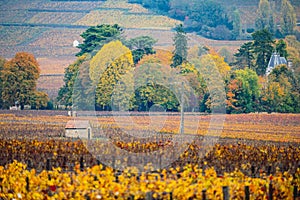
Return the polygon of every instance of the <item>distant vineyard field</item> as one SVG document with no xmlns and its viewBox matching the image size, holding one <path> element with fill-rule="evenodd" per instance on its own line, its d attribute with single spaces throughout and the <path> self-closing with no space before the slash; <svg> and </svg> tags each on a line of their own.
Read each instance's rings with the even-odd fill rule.
<svg viewBox="0 0 300 200">
<path fill-rule="evenodd" d="M 177 20 L 171 19 L 165 16 L 153 15 L 139 15 L 139 16 L 132 14 L 126 14 L 126 13 L 122 11 L 112 10 L 103 10 L 99 11 L 93 11 L 88 14 L 84 17 L 76 22 L 75 24 L 78 25 L 87 25 L 92 26 L 105 23 L 111 24 L 115 24 L 116 23 L 123 27 L 128 28 L 141 28 L 162 29 L 170 29 L 174 27 L 178 24 L 181 23 Z"/>
<path fill-rule="evenodd" d="M 6 22 L 15 23 L 24 23 L 31 19 L 36 13 L 25 11 L 27 10 L 1 10 L 0 15 L 0 23 L 8 23 Z"/>
<path fill-rule="evenodd" d="M 1 41 L 0 39 L 0 44 L 2 47 L 0 51 L 5 50 L 3 47 L 4 46 L 8 45 L 11 46 L 21 45 L 23 43 L 27 43 L 27 42 L 32 40 L 42 33 L 44 31 L 42 28 L 26 27 L 8 27 L 0 26 L 0 35 Z"/>
<path fill-rule="evenodd" d="M 30 44 L 30 45 L 34 46 L 47 47 L 69 47 L 74 49 L 76 53 L 78 50 L 78 49 L 72 46 L 74 40 L 79 40 L 77 41 L 82 42 L 82 37 L 81 39 L 80 34 L 85 30 L 71 29 L 50 29 L 46 31 L 42 34 L 42 35 Z M 75 54 L 72 55 L 75 56 Z"/>
<path fill-rule="evenodd" d="M 37 87 L 39 91 L 42 91 L 47 93 L 50 99 L 54 100 L 56 98 L 60 87 L 62 87 L 64 83 L 63 80 L 63 73 L 62 75 L 48 76 L 41 76 L 38 80 Z"/>
<path fill-rule="evenodd" d="M 31 23 L 37 23 L 56 24 L 70 24 L 74 23 L 78 20 L 85 16 L 85 13 L 73 12 L 39 12 L 31 18 L 28 22 Z"/>
<path fill-rule="evenodd" d="M 128 4 L 127 2 L 123 1 L 107 1 L 100 6 L 103 8 L 115 8 L 124 9 L 128 9 L 128 12 L 133 13 L 149 13 L 149 10 L 145 8 L 140 5 L 136 4 Z"/>
<path fill-rule="evenodd" d="M 59 58 L 51 57 L 41 57 L 37 58 L 37 60 L 40 66 L 42 76 L 44 74 L 63 74 L 65 69 L 69 64 L 73 63 L 76 59 L 75 55 L 74 57 L 62 57 L 58 59 Z"/>
<path fill-rule="evenodd" d="M 100 1 L 87 1 L 83 2 L 77 1 L 47 1 L 43 0 L 41 1 L 31 2 L 29 8 L 28 5 L 23 5 L 21 2 L 21 5 L 17 6 L 26 9 L 44 9 L 61 10 L 68 10 L 72 11 L 83 10 L 91 10 L 99 8 L 104 3 Z"/>
</svg>

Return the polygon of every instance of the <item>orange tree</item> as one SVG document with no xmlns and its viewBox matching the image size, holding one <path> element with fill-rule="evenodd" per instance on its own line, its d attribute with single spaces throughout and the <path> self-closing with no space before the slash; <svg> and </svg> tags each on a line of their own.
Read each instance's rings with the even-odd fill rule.
<svg viewBox="0 0 300 200">
<path fill-rule="evenodd" d="M 1 76 L 4 65 L 6 61 L 4 58 L 0 57 L 0 94 L 1 94 L 2 94 L 3 83 Z M 2 108 L 3 104 L 3 102 L 2 95 L 1 95 L 0 96 L 0 108 Z"/>
<path fill-rule="evenodd" d="M 230 113 L 238 113 L 243 112 L 247 113 L 255 111 L 256 107 L 257 107 L 257 103 L 259 96 L 259 90 L 258 77 L 256 73 L 252 70 L 248 68 L 245 69 L 237 70 L 232 73 L 231 79 L 227 85 L 227 111 Z"/>
<path fill-rule="evenodd" d="M 4 103 L 4 107 L 13 106 L 15 103 L 20 105 L 22 109 L 25 104 L 35 104 L 34 100 L 31 99 L 31 96 L 38 97 L 40 106 L 46 106 L 48 101 L 48 97 L 43 93 L 38 93 L 34 90 L 36 90 L 36 82 L 39 77 L 40 73 L 39 65 L 35 58 L 32 54 L 24 52 L 18 52 L 14 58 L 7 62 L 6 62 L 2 71 L 2 75 L 3 87 L 2 96 Z"/>
</svg>

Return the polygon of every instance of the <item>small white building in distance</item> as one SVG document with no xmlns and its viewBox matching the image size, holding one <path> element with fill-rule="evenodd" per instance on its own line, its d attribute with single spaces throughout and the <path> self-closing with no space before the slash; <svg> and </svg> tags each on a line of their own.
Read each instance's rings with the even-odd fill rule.
<svg viewBox="0 0 300 200">
<path fill-rule="evenodd" d="M 77 47 L 79 44 L 80 43 L 76 40 L 74 40 L 73 43 L 73 47 Z"/>
<path fill-rule="evenodd" d="M 89 121 L 85 120 L 69 120 L 66 125 L 65 128 L 65 137 L 77 138 L 90 139 L 93 137 L 91 125 Z"/>
</svg>

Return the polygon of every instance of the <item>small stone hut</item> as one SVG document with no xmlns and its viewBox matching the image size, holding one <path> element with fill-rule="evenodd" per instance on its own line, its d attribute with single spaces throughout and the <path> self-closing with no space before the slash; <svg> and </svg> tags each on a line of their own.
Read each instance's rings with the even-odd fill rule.
<svg viewBox="0 0 300 200">
<path fill-rule="evenodd" d="M 80 138 L 89 139 L 93 138 L 92 130 L 90 122 L 87 120 L 72 120 L 68 121 L 65 127 L 65 137 Z"/>
</svg>

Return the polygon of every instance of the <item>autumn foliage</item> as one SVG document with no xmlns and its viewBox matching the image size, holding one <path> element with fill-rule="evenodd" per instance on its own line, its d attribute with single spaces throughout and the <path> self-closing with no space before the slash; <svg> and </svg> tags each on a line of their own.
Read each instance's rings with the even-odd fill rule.
<svg viewBox="0 0 300 200">
<path fill-rule="evenodd" d="M 16 54 L 14 58 L 10 60 L 5 63 L 1 73 L 3 83 L 2 88 L 3 86 L 2 93 L 2 99 L 4 103 L 3 107 L 7 108 L 9 106 L 15 105 L 15 103 L 22 107 L 26 104 L 35 104 L 36 108 L 47 107 L 48 97 L 46 94 L 36 91 L 36 82 L 39 77 L 40 73 L 39 65 L 35 58 L 31 53 L 21 52 Z"/>
</svg>

